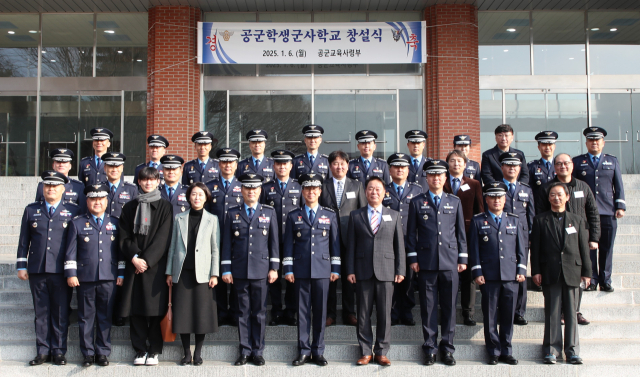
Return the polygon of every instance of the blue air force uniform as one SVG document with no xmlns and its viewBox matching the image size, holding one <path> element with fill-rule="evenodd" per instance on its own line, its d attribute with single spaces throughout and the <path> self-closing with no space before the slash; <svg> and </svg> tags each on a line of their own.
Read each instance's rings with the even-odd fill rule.
<svg viewBox="0 0 640 377">
<path fill-rule="evenodd" d="M 96 184 L 102 182 L 106 182 L 107 178 L 103 168 L 104 168 L 104 164 L 101 158 L 100 158 L 94 154 L 93 155 L 85 157 L 80 161 L 78 168 L 78 178 L 85 186 Z M 109 129 L 103 128 L 94 128 L 89 131 L 93 140 L 112 140 L 114 135 Z"/>
<path fill-rule="evenodd" d="M 65 203 L 61 201 L 56 206 L 54 212 L 50 214 L 47 203 L 43 201 L 38 201 L 27 205 L 22 218 L 16 264 L 16 270 L 26 270 L 29 275 L 29 285 L 33 300 L 35 315 L 36 346 L 38 355 L 65 355 L 67 348 L 67 340 L 69 321 L 69 305 L 72 293 L 64 277 L 64 261 L 69 225 L 72 219 L 80 213 L 80 207 L 71 202 Z M 42 176 L 43 180 L 49 184 L 53 182 L 60 184 L 68 183 L 68 178 L 59 173 L 51 171 L 45 171 Z"/>
<path fill-rule="evenodd" d="M 251 156 L 243 160 L 238 163 L 238 167 L 236 171 L 236 177 L 240 177 L 242 175 L 250 173 L 260 175 L 264 177 L 265 182 L 268 182 L 274 179 L 274 160 L 269 157 L 263 156 L 259 163 L 257 169 L 255 165 L 256 162 L 253 156 Z"/>
<path fill-rule="evenodd" d="M 496 216 L 487 211 L 476 215 L 471 220 L 468 245 L 469 249 L 469 266 L 474 279 L 480 276 L 484 276 L 485 284 L 481 285 L 482 299 L 481 303 L 484 316 L 484 332 L 486 349 L 490 356 L 511 355 L 512 351 L 511 343 L 513 330 L 518 288 L 517 275 L 526 275 L 526 262 L 528 258 L 528 246 L 525 242 L 524 236 L 526 235 L 519 223 L 524 220 L 516 215 L 502 211 L 496 223 Z M 493 183 L 485 186 L 485 195 L 504 195 L 506 191 L 506 186 L 500 183 Z M 497 330 L 500 323 L 500 331 Z"/>
<path fill-rule="evenodd" d="M 65 186 L 65 193 L 63 194 L 62 201 L 64 203 L 74 203 L 80 207 L 80 213 L 85 213 L 87 209 L 86 204 L 86 199 L 83 191 L 85 187 L 81 182 L 68 176 L 69 182 Z M 43 183 L 39 181 L 37 188 L 35 201 L 37 202 L 40 201 L 45 202 L 43 191 Z"/>
<path fill-rule="evenodd" d="M 469 159 L 468 160 L 466 166 L 463 173 L 463 176 L 473 179 L 474 179 L 480 182 L 481 180 L 481 169 L 480 164 L 476 161 Z"/>
<path fill-rule="evenodd" d="M 218 179 L 220 175 L 219 168 L 219 164 L 217 160 L 210 158 L 207 161 L 204 165 L 204 170 L 202 167 L 202 161 L 196 158 L 184 164 L 182 179 L 182 184 L 188 187 L 191 183 L 200 182 L 205 183 L 212 180 Z"/>
<path fill-rule="evenodd" d="M 241 354 L 248 356 L 262 356 L 265 344 L 267 279 L 270 270 L 278 271 L 280 263 L 278 245 L 279 231 L 277 225 L 277 215 L 273 207 L 258 203 L 250 218 L 245 204 L 230 208 L 227 214 L 224 225 L 221 259 L 221 275 L 232 274 L 238 302 L 238 328 Z M 260 186 L 263 178 L 257 175 L 250 174 L 241 176 L 243 184 L 247 184 Z"/>
<path fill-rule="evenodd" d="M 456 305 L 459 278 L 457 270 L 458 264 L 467 264 L 468 259 L 464 219 L 461 201 L 457 196 L 443 192 L 438 199 L 439 205 L 433 200 L 431 192 L 427 192 L 412 199 L 410 204 L 405 247 L 407 252 L 407 264 L 418 263 L 420 270 L 418 274 L 418 282 L 424 342 L 422 348 L 425 354 L 435 355 L 439 349 L 443 352 L 454 352 L 453 340 L 455 331 Z M 427 174 L 445 174 L 448 170 L 448 164 L 440 159 L 427 162 L 426 169 Z M 437 346 L 438 322 L 438 302 L 441 310 L 441 326 L 442 340 Z"/>
<path fill-rule="evenodd" d="M 151 161 L 144 163 L 142 163 L 136 166 L 135 170 L 133 183 L 136 185 L 138 184 L 138 177 L 139 171 L 146 167 L 152 167 L 158 170 L 160 177 L 160 183 L 163 184 L 164 182 L 163 170 L 163 166 L 161 162 L 156 162 Z M 167 139 L 160 135 L 154 134 L 147 137 L 147 142 L 149 147 L 161 147 L 166 148 L 170 145 Z"/>
<path fill-rule="evenodd" d="M 313 159 L 313 163 L 311 163 L 309 152 L 304 153 L 295 157 L 292 162 L 293 165 L 290 174 L 291 177 L 297 179 L 303 174 L 312 173 L 316 173 L 321 175 L 325 179 L 332 177 L 332 174 L 329 166 L 328 155 L 318 153 Z"/>
<path fill-rule="evenodd" d="M 423 183 L 426 185 L 424 169 L 423 168 L 426 161 L 433 160 L 428 157 L 420 156 L 419 159 L 409 155 L 405 155 L 410 159 L 408 178 L 407 177 L 408 182 L 412 182 L 417 183 L 424 187 Z M 428 136 L 426 132 L 422 130 L 410 130 L 405 133 L 405 139 L 410 143 L 421 143 L 426 142 Z"/>
<path fill-rule="evenodd" d="M 609 288 L 611 284 L 613 249 L 617 228 L 616 210 L 626 210 L 626 204 L 621 170 L 617 158 L 613 155 L 602 153 L 598 156 L 593 156 L 588 153 L 573 158 L 573 176 L 587 183 L 595 196 L 601 221 L 601 237 L 598 244 L 599 250 L 590 250 L 593 271 L 591 284 L 593 289 L 600 283 L 601 290 L 604 284 Z M 597 138 L 604 138 L 607 134 L 606 130 L 599 127 L 586 128 L 583 133 L 588 139 Z"/>
<path fill-rule="evenodd" d="M 551 181 L 555 178 L 556 174 L 554 165 L 554 161 L 547 161 L 541 158 L 541 159 L 530 161 L 527 166 L 529 173 L 529 177 L 531 187 L 536 195 L 538 190 L 544 186 L 544 184 Z"/>
<path fill-rule="evenodd" d="M 189 186 L 178 182 L 172 191 L 166 183 L 158 186 L 161 193 L 161 197 L 171 203 L 174 217 L 178 214 L 190 209 L 190 204 L 186 195 L 187 190 Z M 169 194 L 173 191 L 172 195 Z"/>
<path fill-rule="evenodd" d="M 107 183 L 109 188 L 107 213 L 109 216 L 119 218 L 121 214 L 123 206 L 128 202 L 138 197 L 138 187 L 132 183 L 126 182 L 121 178 L 114 192 L 112 183 Z"/>
<path fill-rule="evenodd" d="M 373 157 L 371 157 L 370 165 L 368 169 L 365 168 L 365 164 L 362 157 L 358 157 L 349 161 L 347 177 L 358 181 L 364 185 L 369 177 L 375 176 L 380 177 L 386 184 L 390 182 L 389 170 L 386 161 Z"/>
<path fill-rule="evenodd" d="M 110 337 L 115 296 L 116 277 L 124 274 L 125 262 L 119 261 L 118 234 L 118 218 L 104 214 L 102 219 L 98 218 L 98 223 L 91 213 L 76 217 L 71 223 L 66 250 L 65 271 L 65 277 L 77 277 L 80 284 L 76 289 L 78 301 L 78 317 L 80 348 L 83 356 L 102 355 L 109 356 L 111 351 L 111 341 Z M 94 192 L 107 194 L 107 188 L 103 185 L 98 185 Z M 94 343 L 94 322 L 96 327 L 95 346 Z"/>
</svg>

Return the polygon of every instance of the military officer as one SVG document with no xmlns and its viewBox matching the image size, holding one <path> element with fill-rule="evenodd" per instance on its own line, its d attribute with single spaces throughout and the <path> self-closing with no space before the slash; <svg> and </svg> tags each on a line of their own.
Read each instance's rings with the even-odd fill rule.
<svg viewBox="0 0 640 377">
<path fill-rule="evenodd" d="M 513 320 L 515 313 L 518 290 L 518 282 L 524 282 L 527 268 L 528 246 L 525 242 L 523 228 L 519 226 L 519 222 L 525 220 L 512 213 L 504 212 L 507 187 L 503 182 L 494 182 L 484 186 L 483 190 L 487 204 L 487 212 L 476 214 L 472 219 L 469 234 L 469 262 L 472 274 L 482 293 L 482 308 L 484 315 L 484 332 L 486 349 L 489 355 L 489 365 L 496 365 L 499 361 L 516 366 L 518 362 L 512 355 Z M 500 323 L 500 331 L 497 330 Z"/>
<path fill-rule="evenodd" d="M 184 159 L 180 156 L 171 154 L 172 155 L 164 155 L 160 160 L 164 173 L 164 182 L 157 187 L 160 190 L 162 198 L 169 201 L 172 205 L 174 216 L 187 210 L 190 209 L 190 204 L 186 197 L 186 193 L 189 186 L 181 183 L 183 170 Z"/>
<path fill-rule="evenodd" d="M 109 365 L 108 357 L 111 352 L 111 341 L 110 337 L 116 285 L 122 286 L 125 266 L 125 262 L 119 260 L 118 233 L 118 218 L 107 214 L 109 187 L 104 184 L 97 184 L 86 187 L 84 191 L 87 198 L 88 213 L 74 218 L 70 226 L 66 247 L 64 270 L 68 285 L 76 288 L 78 305 L 78 320 L 80 349 L 84 358 L 82 367 L 89 367 L 95 363 L 101 366 Z M 94 339 L 94 322 L 96 327 L 96 335 Z"/>
<path fill-rule="evenodd" d="M 306 152 L 294 158 L 292 162 L 293 164 L 290 175 L 294 178 L 298 179 L 302 174 L 309 173 L 318 173 L 325 179 L 331 177 L 331 173 L 327 155 L 317 153 L 322 142 L 322 134 L 324 133 L 324 129 L 318 125 L 307 125 L 302 128 L 302 132 L 304 135 L 304 142 L 307 148 Z"/>
<path fill-rule="evenodd" d="M 587 154 L 577 156 L 573 158 L 573 176 L 587 183 L 595 196 L 601 222 L 601 236 L 598 244 L 599 248 L 590 251 L 591 262 L 593 271 L 592 280 L 586 291 L 595 291 L 599 283 L 601 291 L 611 292 L 615 289 L 611 285 L 613 249 L 617 228 L 617 220 L 624 216 L 626 208 L 625 197 L 622 176 L 619 163 L 615 156 L 602 153 L 607 133 L 605 129 L 598 127 L 591 127 L 582 131 L 586 138 Z"/>
<path fill-rule="evenodd" d="M 341 271 L 339 224 L 335 212 L 328 208 L 319 206 L 319 201 L 323 179 L 317 172 L 300 175 L 300 183 L 305 201 L 305 207 L 294 209 L 287 214 L 284 238 L 283 271 L 288 282 L 295 284 L 295 290 L 298 303 L 298 358 L 292 362 L 294 366 L 300 366 L 311 360 L 319 366 L 326 366 L 328 363 L 323 354 L 325 348 L 324 339 L 327 311 L 327 302 L 330 282 L 337 281 Z M 309 342 L 313 315 L 313 343 Z"/>
<path fill-rule="evenodd" d="M 405 248 L 407 253 L 407 262 L 412 270 L 418 274 L 418 283 L 424 341 L 422 348 L 425 354 L 425 365 L 433 365 L 439 349 L 442 361 L 447 365 L 456 365 L 453 342 L 456 319 L 456 299 L 458 291 L 459 273 L 465 270 L 468 258 L 463 210 L 459 197 L 443 192 L 448 165 L 444 160 L 432 160 L 425 163 L 424 168 L 427 174 L 428 191 L 412 199 L 410 205 Z M 437 341 L 438 329 L 438 303 L 440 307 L 442 339 L 438 347 Z"/>
<path fill-rule="evenodd" d="M 405 137 L 407 140 L 407 145 L 410 155 L 410 161 L 408 177 L 408 181 L 418 183 L 425 188 L 427 185 L 425 179 L 425 174 L 423 168 L 425 162 L 432 159 L 423 155 L 424 150 L 428 136 L 426 132 L 422 130 L 411 130 L 405 133 Z"/>
<path fill-rule="evenodd" d="M 472 141 L 469 135 L 456 135 L 453 140 L 453 144 L 454 150 L 460 150 L 466 155 L 468 160 L 463 174 L 466 177 L 479 181 L 481 180 L 480 176 L 481 170 L 479 163 L 469 158 L 470 146 Z"/>
<path fill-rule="evenodd" d="M 386 161 L 373 157 L 376 147 L 377 133 L 367 130 L 363 130 L 356 133 L 357 147 L 361 154 L 360 158 L 352 159 L 349 163 L 347 177 L 358 181 L 364 186 L 368 178 L 372 176 L 379 176 L 387 185 L 390 181 L 389 170 Z"/>
<path fill-rule="evenodd" d="M 387 160 L 388 165 L 392 182 L 386 185 L 386 191 L 382 201 L 382 205 L 388 208 L 399 212 L 403 230 L 403 235 L 406 235 L 409 208 L 411 199 L 422 194 L 423 190 L 421 186 L 417 183 L 408 181 L 409 170 L 411 165 L 410 156 L 403 153 L 396 153 L 389 156 Z M 392 301 L 391 322 L 392 325 L 404 324 L 405 325 L 414 326 L 415 322 L 412 314 L 412 310 L 415 305 L 415 283 L 414 281 L 415 275 L 409 267 L 405 273 L 406 278 L 400 283 L 395 283 Z"/>
<path fill-rule="evenodd" d="M 79 206 L 83 214 L 86 210 L 86 201 L 83 192 L 84 188 L 84 184 L 81 182 L 68 176 L 68 174 L 72 167 L 72 161 L 74 157 L 74 153 L 70 149 L 62 148 L 51 150 L 48 156 L 53 160 L 52 167 L 53 170 L 67 176 L 69 183 L 65 184 L 65 191 L 62 199 L 63 203 L 73 202 Z M 43 188 L 43 182 L 39 182 L 37 188 L 35 201 L 44 201 Z"/>
<path fill-rule="evenodd" d="M 33 300 L 35 315 L 36 346 L 37 356 L 28 363 L 32 365 L 39 365 L 52 359 L 56 365 L 66 365 L 67 340 L 69 321 L 69 308 L 72 292 L 67 285 L 64 276 L 64 261 L 69 223 L 80 211 L 80 207 L 72 202 L 62 203 L 65 186 L 69 181 L 68 177 L 61 173 L 53 171 L 42 172 L 44 201 L 39 201 L 27 205 L 22 218 L 16 264 L 18 279 L 29 280 L 29 285 Z"/>
<path fill-rule="evenodd" d="M 302 198 L 301 187 L 297 180 L 290 177 L 294 155 L 292 152 L 284 150 L 276 150 L 271 153 L 274 163 L 275 179 L 263 184 L 260 199 L 260 203 L 269 205 L 275 208 L 278 217 L 278 227 L 280 230 L 280 248 L 279 252 L 282 259 L 284 245 L 282 237 L 284 233 L 286 220 L 288 213 L 293 210 L 301 207 L 303 202 Z M 269 325 L 273 326 L 281 324 L 296 326 L 297 324 L 295 317 L 297 311 L 296 306 L 296 299 L 293 283 L 286 283 L 285 294 L 285 310 L 283 310 L 282 299 L 282 288 L 281 279 L 277 279 L 274 283 L 269 285 L 269 291 L 271 299 L 271 320 Z"/>
<path fill-rule="evenodd" d="M 191 183 L 198 182 L 206 183 L 208 181 L 219 178 L 219 165 L 217 160 L 209 158 L 209 154 L 212 148 L 212 144 L 214 139 L 213 134 L 207 131 L 199 131 L 191 137 L 197 156 L 197 158 L 188 162 L 184 166 L 184 170 L 182 174 L 182 184 L 188 187 Z"/>
<path fill-rule="evenodd" d="M 238 325 L 240 357 L 236 360 L 235 365 L 245 365 L 249 360 L 259 367 L 265 364 L 263 354 L 265 343 L 267 283 L 271 284 L 277 279 L 280 264 L 278 238 L 279 234 L 277 223 L 278 219 L 274 208 L 258 202 L 264 177 L 249 172 L 240 176 L 244 204 L 230 208 L 226 216 L 224 226 L 221 257 L 221 266 L 222 278 L 226 284 L 234 284 L 238 305 Z"/>
<path fill-rule="evenodd" d="M 126 158 L 125 154 L 114 152 L 110 152 L 103 155 L 104 169 L 107 179 L 107 183 L 109 190 L 107 200 L 108 198 L 106 211 L 109 216 L 119 218 L 123 207 L 126 203 L 134 199 L 138 196 L 138 187 L 132 183 L 124 181 L 122 176 L 124 165 Z"/>
<path fill-rule="evenodd" d="M 247 132 L 246 138 L 249 142 L 249 144 L 252 155 L 240 162 L 236 171 L 236 177 L 239 177 L 244 174 L 251 173 L 260 175 L 264 177 L 265 182 L 272 180 L 274 176 L 273 165 L 273 159 L 269 157 L 264 156 L 266 142 L 268 138 L 268 133 L 264 130 L 257 129 Z"/>
<path fill-rule="evenodd" d="M 535 197 L 538 197 L 538 191 L 546 183 L 554 179 L 555 175 L 554 156 L 556 139 L 558 139 L 558 134 L 553 131 L 542 131 L 535 136 L 541 156 L 541 159 L 530 161 L 527 165 L 529 173 L 531 187 Z"/>
<path fill-rule="evenodd" d="M 240 155 L 239 151 L 232 148 L 222 148 L 217 151 L 216 155 L 219 160 L 220 174 L 220 178 L 215 180 L 208 181 L 206 185 L 210 190 L 212 197 L 211 201 L 205 206 L 206 210 L 214 214 L 218 217 L 221 230 L 223 230 L 227 214 L 230 208 L 243 204 L 242 187 L 241 182 L 234 176 L 237 168 Z M 235 287 L 231 285 L 229 294 L 229 286 L 223 281 L 219 280 L 215 288 L 216 292 L 216 299 L 218 310 L 218 322 L 222 324 L 229 324 L 237 327 L 237 305 Z M 220 241 L 224 244 L 224 238 Z"/>
<path fill-rule="evenodd" d="M 107 152 L 112 143 L 110 142 L 114 135 L 109 129 L 103 128 L 94 128 L 90 130 L 94 155 L 85 157 L 80 162 L 78 168 L 78 178 L 85 186 L 95 184 L 101 182 L 106 182 L 106 177 L 103 169 L 104 165 L 101 156 Z"/>
<path fill-rule="evenodd" d="M 152 167 L 157 169 L 160 175 L 160 184 L 164 183 L 163 182 L 163 167 L 161 159 L 165 154 L 166 150 L 169 146 L 168 140 L 164 137 L 160 135 L 154 134 L 155 135 L 150 135 L 147 139 L 150 161 L 146 163 L 142 163 L 136 166 L 134 176 L 134 180 L 133 182 L 136 186 L 138 182 L 138 174 L 141 169 L 145 167 Z"/>
</svg>

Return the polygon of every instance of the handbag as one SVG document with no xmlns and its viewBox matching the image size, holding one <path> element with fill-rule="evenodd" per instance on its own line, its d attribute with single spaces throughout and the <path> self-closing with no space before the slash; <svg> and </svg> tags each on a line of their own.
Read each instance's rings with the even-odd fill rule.
<svg viewBox="0 0 640 377">
<path fill-rule="evenodd" d="M 167 313 L 165 315 L 160 324 L 161 328 L 162 336 L 164 342 L 174 342 L 176 338 L 176 334 L 172 330 L 172 324 L 173 320 L 172 311 L 172 287 L 169 287 L 169 300 Z"/>
</svg>

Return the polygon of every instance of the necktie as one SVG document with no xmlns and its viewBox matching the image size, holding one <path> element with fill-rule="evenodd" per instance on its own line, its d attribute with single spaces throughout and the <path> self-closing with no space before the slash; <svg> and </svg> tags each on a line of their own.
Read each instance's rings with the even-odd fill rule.
<svg viewBox="0 0 640 377">
<path fill-rule="evenodd" d="M 548 171 L 549 173 L 551 169 L 551 165 L 550 162 L 546 162 L 547 173 Z"/>
<path fill-rule="evenodd" d="M 460 185 L 460 181 L 458 178 L 454 178 L 453 180 L 452 191 L 454 195 L 457 195 L 457 193 L 459 189 Z"/>
<path fill-rule="evenodd" d="M 397 191 L 399 199 L 400 198 L 402 198 L 403 192 L 403 187 L 401 186 L 397 186 Z"/>
<path fill-rule="evenodd" d="M 254 213 L 254 209 L 251 207 L 249 207 L 248 210 L 248 215 L 249 219 L 252 219 Z"/>
<path fill-rule="evenodd" d="M 257 172 L 260 165 L 260 160 L 256 159 L 255 160 L 255 168 L 256 172 Z"/>
<path fill-rule="evenodd" d="M 337 186 L 336 199 L 338 207 L 340 207 L 343 193 L 342 181 L 338 181 L 337 184 Z"/>
<path fill-rule="evenodd" d="M 227 191 L 229 186 L 229 182 L 228 180 L 224 180 L 224 189 L 226 193 Z"/>
<path fill-rule="evenodd" d="M 434 196 L 434 202 L 436 209 L 439 209 L 440 200 L 439 196 Z"/>
<path fill-rule="evenodd" d="M 170 187 L 169 190 L 169 200 L 172 200 L 173 194 L 174 196 L 175 189 L 172 187 Z"/>
<path fill-rule="evenodd" d="M 95 219 L 97 220 L 98 229 L 99 228 L 101 228 L 102 223 L 102 219 L 100 218 Z"/>
<path fill-rule="evenodd" d="M 313 155 L 309 155 L 309 159 L 312 166 L 314 165 L 314 163 L 315 157 Z"/>
<path fill-rule="evenodd" d="M 102 162 L 100 157 L 96 156 L 96 166 L 99 167 L 100 167 L 101 162 Z"/>
<path fill-rule="evenodd" d="M 418 159 L 415 159 L 414 157 L 413 162 L 413 166 L 416 172 L 418 172 L 419 167 L 419 163 Z"/>
<path fill-rule="evenodd" d="M 205 164 L 204 162 L 200 162 L 200 168 L 201 172 L 204 172 L 205 168 Z"/>
<path fill-rule="evenodd" d="M 54 217 L 53 216 L 55 212 L 55 209 L 52 205 L 49 209 L 49 213 L 50 217 Z"/>
<path fill-rule="evenodd" d="M 597 156 L 593 156 L 593 160 L 592 158 L 595 167 L 597 167 L 599 162 L 599 158 Z"/>
<path fill-rule="evenodd" d="M 152 167 L 157 169 L 158 165 L 157 163 L 153 162 L 151 163 Z"/>
<path fill-rule="evenodd" d="M 111 187 L 111 192 L 112 196 L 114 196 L 116 192 L 116 187 L 117 186 L 113 185 Z"/>
<path fill-rule="evenodd" d="M 370 161 L 366 159 L 365 158 L 364 163 L 365 171 L 368 172 L 370 165 Z"/>
<path fill-rule="evenodd" d="M 495 216 L 494 214 L 494 220 L 498 227 L 499 228 L 501 224 L 501 217 Z"/>
<path fill-rule="evenodd" d="M 285 191 L 286 186 L 284 182 L 280 182 L 280 184 L 281 192 L 284 193 Z"/>
<path fill-rule="evenodd" d="M 378 219 L 377 210 L 373 209 L 371 217 L 370 224 L 372 230 L 374 234 L 376 234 L 379 228 L 379 223 Z"/>
<path fill-rule="evenodd" d="M 315 215 L 313 210 L 309 210 L 309 220 L 311 224 L 313 224 L 315 219 Z"/>
<path fill-rule="evenodd" d="M 511 183 L 509 185 L 509 191 L 511 196 L 513 197 L 515 193 L 515 184 Z"/>
</svg>

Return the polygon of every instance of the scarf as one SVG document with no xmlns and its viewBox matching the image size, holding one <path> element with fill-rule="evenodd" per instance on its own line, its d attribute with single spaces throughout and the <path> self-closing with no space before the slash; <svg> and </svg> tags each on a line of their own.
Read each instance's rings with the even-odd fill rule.
<svg viewBox="0 0 640 377">
<path fill-rule="evenodd" d="M 139 204 L 136 211 L 134 222 L 134 234 L 147 235 L 149 231 L 151 222 L 151 212 L 150 203 L 157 201 L 161 199 L 161 194 L 159 190 L 154 190 L 149 193 L 141 193 L 137 198 Z"/>
</svg>

